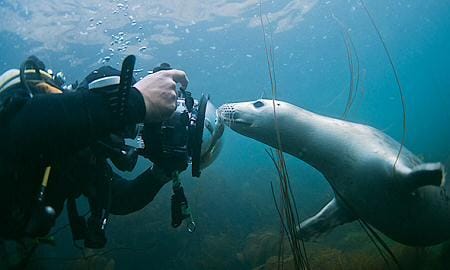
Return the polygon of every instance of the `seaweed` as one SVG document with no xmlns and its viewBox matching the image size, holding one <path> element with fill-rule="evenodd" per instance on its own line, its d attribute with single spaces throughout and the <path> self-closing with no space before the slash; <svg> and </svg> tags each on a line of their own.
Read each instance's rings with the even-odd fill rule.
<svg viewBox="0 0 450 270">
<path fill-rule="evenodd" d="M 349 68 L 350 77 L 349 82 L 349 91 L 346 105 L 342 117 L 344 119 L 346 119 L 354 102 L 359 88 L 360 80 L 360 64 L 359 57 L 352 39 L 346 26 L 332 13 L 332 17 L 338 24 L 341 27 L 341 31 L 343 36 L 344 42 L 346 48 L 347 60 Z M 354 62 L 357 64 L 355 68 Z"/>
<path fill-rule="evenodd" d="M 385 53 L 388 58 L 390 66 L 395 78 L 401 100 L 402 110 L 402 135 L 400 147 L 395 161 L 393 167 L 393 174 L 395 174 L 395 168 L 405 143 L 407 129 L 406 122 L 406 108 L 404 92 L 403 88 L 400 82 L 399 76 L 391 55 L 389 50 L 379 29 L 376 24 L 374 19 L 366 6 L 364 1 L 360 0 L 360 2 L 377 34 L 378 37 L 383 46 Z"/>
<path fill-rule="evenodd" d="M 267 34 L 262 14 L 262 1 L 260 0 L 259 5 L 259 15 L 264 41 L 264 45 L 267 64 L 272 93 L 272 103 L 275 133 L 277 140 L 277 146 L 275 151 L 276 155 L 272 152 L 268 152 L 278 174 L 280 191 L 280 205 L 278 205 L 275 195 L 272 183 L 271 184 L 272 195 L 279 216 L 282 229 L 280 231 L 280 238 L 281 238 L 278 257 L 279 261 L 278 267 L 283 269 L 283 260 L 281 260 L 284 251 L 283 247 L 284 237 L 288 240 L 295 264 L 297 269 L 310 269 L 308 257 L 304 241 L 298 234 L 298 229 L 300 225 L 300 220 L 296 203 L 292 190 L 288 171 L 283 151 L 277 114 L 276 107 L 277 87 L 275 67 L 274 61 L 275 61 L 272 35 L 270 35 L 270 43 L 269 45 L 266 38 Z M 266 15 L 266 19 L 270 26 L 270 21 Z"/>
</svg>

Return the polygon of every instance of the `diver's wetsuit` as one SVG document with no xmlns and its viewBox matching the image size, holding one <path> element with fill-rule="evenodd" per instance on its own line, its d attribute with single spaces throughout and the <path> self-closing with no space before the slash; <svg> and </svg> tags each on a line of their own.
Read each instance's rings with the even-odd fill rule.
<svg viewBox="0 0 450 270">
<path fill-rule="evenodd" d="M 133 180 L 127 180 L 112 171 L 109 164 L 104 159 L 94 160 L 96 156 L 92 153 L 90 149 L 86 149 L 57 164 L 57 170 L 64 172 L 50 180 L 48 188 L 48 201 L 54 207 L 56 212 L 60 213 L 67 198 L 76 197 L 82 194 L 92 198 L 99 197 L 100 200 L 106 200 L 106 194 L 93 194 L 99 190 L 92 190 L 92 185 L 100 180 L 112 179 L 111 191 L 112 195 L 111 200 L 110 213 L 117 215 L 125 215 L 140 210 L 153 200 L 155 196 L 162 187 L 169 179 L 164 172 L 156 167 L 150 168 L 145 171 Z"/>
<path fill-rule="evenodd" d="M 24 236 L 24 232 L 40 186 L 45 166 L 52 165 L 47 192 L 46 205 L 52 206 L 59 215 L 66 199 L 70 197 L 74 198 L 86 192 L 85 184 L 90 178 L 101 177 L 98 173 L 89 166 L 89 160 L 79 161 L 77 155 L 97 140 L 129 124 L 140 122 L 144 119 L 145 109 L 143 97 L 136 89 L 131 89 L 127 106 L 128 114 L 125 120 L 121 122 L 117 121 L 110 112 L 107 103 L 101 94 L 84 91 L 50 95 L 46 94 L 38 95 L 26 102 L 8 121 L 0 123 L 0 239 L 16 239 Z M 150 169 L 133 181 L 129 182 L 115 175 L 112 187 L 111 213 L 118 214 L 127 214 L 143 207 L 150 202 L 165 182 Z"/>
<path fill-rule="evenodd" d="M 0 145 L 3 154 L 11 159 L 26 160 L 38 158 L 50 162 L 59 159 L 67 154 L 81 149 L 102 137 L 131 123 L 143 122 L 145 112 L 145 105 L 142 95 L 135 89 L 130 90 L 128 105 L 128 118 L 123 122 L 117 121 L 110 112 L 108 105 L 101 94 L 85 91 L 73 93 L 55 94 L 51 95 L 45 94 L 37 95 L 33 98 L 28 100 L 26 104 L 5 123 L 1 123 Z"/>
</svg>

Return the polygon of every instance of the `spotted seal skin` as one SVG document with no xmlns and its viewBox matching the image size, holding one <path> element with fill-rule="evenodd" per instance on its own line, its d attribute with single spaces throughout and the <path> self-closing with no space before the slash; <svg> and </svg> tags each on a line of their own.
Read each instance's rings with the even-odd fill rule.
<svg viewBox="0 0 450 270">
<path fill-rule="evenodd" d="M 320 236 L 338 226 L 361 218 L 392 239 L 406 245 L 423 246 L 438 244 L 450 238 L 450 199 L 446 191 L 444 166 L 440 163 L 424 163 L 406 148 L 403 149 L 394 170 L 394 165 L 400 144 L 384 133 L 372 127 L 320 115 L 285 102 L 259 99 L 255 101 L 225 104 L 219 108 L 219 114 L 231 129 L 241 134 L 278 149 L 275 128 L 278 124 L 283 151 L 304 161 L 322 173 L 332 187 L 336 196 L 315 215 L 302 222 L 297 234 L 306 240 Z M 276 108 L 277 121 L 274 120 L 274 104 Z"/>
</svg>

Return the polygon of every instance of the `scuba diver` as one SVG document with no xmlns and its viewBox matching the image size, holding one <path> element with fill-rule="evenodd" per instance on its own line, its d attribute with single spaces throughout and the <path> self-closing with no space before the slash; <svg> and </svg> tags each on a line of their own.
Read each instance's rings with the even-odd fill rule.
<svg viewBox="0 0 450 270">
<path fill-rule="evenodd" d="M 0 155 L 1 206 L 0 227 L 0 239 L 12 240 L 41 237 L 48 234 L 66 202 L 72 233 L 75 240 L 84 239 L 85 247 L 100 248 L 106 244 L 105 227 L 109 213 L 123 215 L 139 210 L 151 202 L 161 187 L 169 181 L 178 179 L 178 174 L 183 171 L 192 163 L 192 175 L 198 177 L 201 169 L 213 161 L 220 149 L 223 125 L 217 117 L 214 107 L 205 96 L 195 101 L 187 90 L 188 80 L 184 72 L 172 69 L 166 64 L 154 69 L 154 73 L 137 82 L 133 80 L 134 56 L 128 56 L 123 63 L 121 72 L 109 67 L 103 67 L 90 73 L 74 91 L 64 91 L 63 82 L 55 79 L 46 72 L 44 64 L 35 57 L 29 57 L 21 66 L 20 70 L 9 70 L 0 77 L 0 143 L 3 151 Z M 180 182 L 174 180 L 172 202 L 172 226 L 178 226 L 186 217 L 187 204 Z M 133 180 L 127 180 L 111 170 L 111 162 L 120 170 L 133 170 L 139 154 L 153 161 L 153 166 Z M 87 223 L 78 213 L 75 201 L 81 194 L 88 198 L 90 214 Z M 145 146 L 133 147 L 126 144 L 124 139 L 139 139 Z M 180 91 L 176 91 L 176 83 L 181 84 Z"/>
</svg>

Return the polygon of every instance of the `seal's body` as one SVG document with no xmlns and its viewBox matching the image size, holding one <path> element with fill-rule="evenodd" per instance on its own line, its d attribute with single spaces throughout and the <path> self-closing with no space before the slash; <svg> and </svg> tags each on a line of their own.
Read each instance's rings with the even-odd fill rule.
<svg viewBox="0 0 450 270">
<path fill-rule="evenodd" d="M 422 163 L 420 159 L 404 147 L 398 160 L 395 164 L 400 144 L 387 135 L 372 127 L 319 115 L 285 102 L 268 100 L 227 104 L 219 107 L 219 114 L 232 129 L 241 134 L 269 145 L 278 148 L 276 126 L 278 126 L 282 150 L 306 162 L 321 172 L 331 185 L 337 196 L 318 213 L 300 224 L 299 235 L 306 239 L 312 238 L 328 231 L 337 226 L 361 218 L 394 240 L 407 245 L 422 246 L 437 244 L 450 238 L 450 199 L 444 187 L 444 169 L 441 163 Z M 276 122 L 273 105 L 276 110 Z"/>
</svg>

